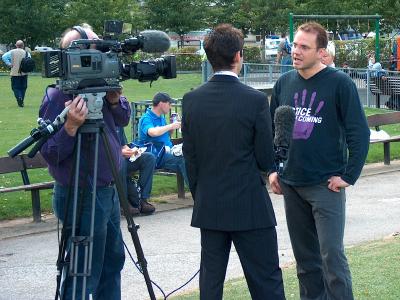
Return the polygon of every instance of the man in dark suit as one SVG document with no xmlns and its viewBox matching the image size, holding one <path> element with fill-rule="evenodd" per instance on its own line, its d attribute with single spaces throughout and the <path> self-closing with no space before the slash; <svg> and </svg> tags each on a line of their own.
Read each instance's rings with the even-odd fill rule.
<svg viewBox="0 0 400 300">
<path fill-rule="evenodd" d="M 252 298 L 261 300 L 274 299 L 284 299 L 284 293 L 281 270 L 279 264 L 274 212 L 261 171 L 270 171 L 273 167 L 273 151 L 271 127 L 271 119 L 266 95 L 241 83 L 238 78 L 243 59 L 243 34 L 237 29 L 226 23 L 216 27 L 205 39 L 205 51 L 215 73 L 209 82 L 183 96 L 183 117 L 182 121 L 183 149 L 190 189 L 194 200 L 194 206 L 191 225 L 200 228 L 201 238 L 200 300 L 222 299 L 223 287 L 230 250 L 233 241 L 240 259 Z"/>
</svg>

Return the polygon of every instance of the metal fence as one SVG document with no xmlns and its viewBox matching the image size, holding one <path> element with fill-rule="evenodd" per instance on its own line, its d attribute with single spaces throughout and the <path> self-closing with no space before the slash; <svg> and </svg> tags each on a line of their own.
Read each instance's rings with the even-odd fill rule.
<svg viewBox="0 0 400 300">
<path fill-rule="evenodd" d="M 337 68 L 346 73 L 351 77 L 357 88 L 362 105 L 366 107 L 376 107 L 400 110 L 400 72 L 381 70 L 346 68 Z M 270 94 L 273 86 L 281 74 L 281 65 L 273 64 L 264 64 L 244 63 L 241 73 L 239 77 L 242 82 L 257 89 L 262 90 Z M 203 81 L 208 80 L 212 75 L 212 69 L 208 62 L 203 62 Z"/>
</svg>

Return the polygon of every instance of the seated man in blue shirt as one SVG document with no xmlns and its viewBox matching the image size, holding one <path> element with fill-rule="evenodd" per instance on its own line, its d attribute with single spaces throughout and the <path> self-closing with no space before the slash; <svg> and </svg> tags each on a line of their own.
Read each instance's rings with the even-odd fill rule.
<svg viewBox="0 0 400 300">
<path fill-rule="evenodd" d="M 139 127 L 138 132 L 140 143 L 146 143 L 150 142 L 157 143 L 161 143 L 165 146 L 166 150 L 160 162 L 157 166 L 159 168 L 165 168 L 176 172 L 180 172 L 182 175 L 187 186 L 188 182 L 183 156 L 174 156 L 170 151 L 173 145 L 171 141 L 170 134 L 175 130 L 181 128 L 181 121 L 176 121 L 167 125 L 164 115 L 170 111 L 171 105 L 174 101 L 167 93 L 162 93 L 160 92 L 155 95 L 152 102 L 153 106 L 152 109 L 149 108 L 139 121 Z"/>
</svg>

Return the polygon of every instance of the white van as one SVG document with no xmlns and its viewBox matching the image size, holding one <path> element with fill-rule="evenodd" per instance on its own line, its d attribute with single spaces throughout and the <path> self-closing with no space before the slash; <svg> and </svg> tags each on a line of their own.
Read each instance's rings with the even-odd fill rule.
<svg viewBox="0 0 400 300">
<path fill-rule="evenodd" d="M 278 51 L 278 47 L 281 41 L 285 40 L 281 38 L 276 36 L 271 36 L 273 37 L 265 38 L 265 59 L 268 61 L 275 61 Z"/>
</svg>

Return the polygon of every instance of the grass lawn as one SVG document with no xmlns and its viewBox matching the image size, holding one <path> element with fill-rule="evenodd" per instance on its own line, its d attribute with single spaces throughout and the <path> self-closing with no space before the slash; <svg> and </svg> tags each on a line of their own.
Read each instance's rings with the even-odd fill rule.
<svg viewBox="0 0 400 300">
<path fill-rule="evenodd" d="M 395 300 L 400 299 L 400 290 L 398 286 L 400 275 L 400 237 L 395 237 L 389 239 L 366 243 L 346 249 L 353 280 L 353 290 L 355 299 L 369 300 Z M 244 278 L 231 280 L 226 282 L 224 288 L 224 300 L 242 300 L 251 299 L 246 282 Z M 295 267 L 294 265 L 283 269 L 283 277 L 285 288 L 285 294 L 287 299 L 299 299 L 298 284 Z M 199 291 L 174 297 L 170 299 L 177 300 L 192 300 L 199 299 Z"/>
<path fill-rule="evenodd" d="M 39 107 L 47 85 L 54 83 L 55 79 L 43 78 L 39 76 L 29 76 L 27 93 L 24 108 L 18 108 L 10 86 L 10 77 L 6 74 L 0 74 L 0 135 L 1 139 L 0 148 L 0 156 L 6 156 L 8 150 L 29 135 L 30 131 L 37 126 L 36 121 Z M 178 74 L 178 78 L 169 80 L 160 79 L 152 83 L 151 88 L 149 83 L 140 83 L 134 79 L 123 82 L 124 88 L 124 93 L 130 101 L 151 99 L 154 94 L 159 91 L 165 91 L 175 98 L 181 98 L 183 94 L 201 84 L 201 74 Z M 0 220 L 31 215 L 31 197 L 29 192 L 15 192 L 13 193 L 0 194 Z M 175 177 L 155 176 L 153 188 L 154 199 L 158 196 L 176 192 L 176 181 Z M 22 184 L 21 175 L 15 174 L 0 175 L 0 186 L 10 187 Z M 383 144 L 371 145 L 367 162 L 383 161 Z M 46 170 L 31 170 L 30 175 L 31 182 L 34 183 L 51 180 Z M 52 191 L 41 191 L 41 204 L 43 212 L 51 212 L 50 200 Z M 400 143 L 392 143 L 391 148 L 391 159 L 400 159 Z M 390 134 L 400 135 L 400 125 L 382 126 Z M 366 109 L 366 114 L 385 112 L 385 110 L 373 109 Z M 126 131 L 128 139 L 131 135 L 128 126 Z"/>
</svg>

